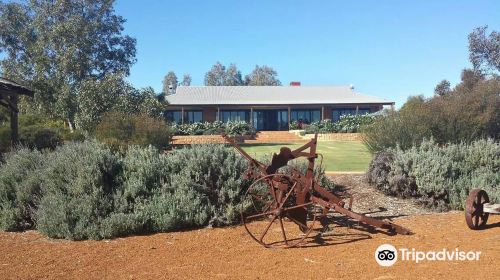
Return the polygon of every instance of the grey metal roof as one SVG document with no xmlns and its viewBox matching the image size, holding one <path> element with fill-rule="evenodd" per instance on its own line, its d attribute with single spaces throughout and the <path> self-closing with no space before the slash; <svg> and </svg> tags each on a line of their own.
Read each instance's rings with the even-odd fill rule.
<svg viewBox="0 0 500 280">
<path fill-rule="evenodd" d="M 293 104 L 355 104 L 360 103 L 383 104 L 389 105 L 395 103 L 389 100 L 357 93 L 348 86 L 179 86 L 174 94 L 166 96 L 166 100 L 172 105 L 264 105 Z"/>
</svg>

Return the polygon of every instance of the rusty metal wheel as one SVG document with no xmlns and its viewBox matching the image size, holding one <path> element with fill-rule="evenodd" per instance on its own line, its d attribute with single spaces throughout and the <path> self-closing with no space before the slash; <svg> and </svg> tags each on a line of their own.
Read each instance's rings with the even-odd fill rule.
<svg viewBox="0 0 500 280">
<path fill-rule="evenodd" d="M 251 185 L 245 194 L 241 210 L 241 216 L 242 222 L 249 235 L 256 241 L 262 245 L 269 248 L 276 248 L 297 247 L 310 233 L 315 223 L 316 216 L 308 217 L 309 210 L 313 206 L 311 201 L 298 205 L 296 202 L 296 194 L 300 187 L 299 182 L 290 176 L 282 174 L 272 174 L 260 178 Z"/>
<path fill-rule="evenodd" d="M 483 228 L 486 224 L 489 216 L 489 213 L 483 211 L 483 207 L 485 203 L 489 203 L 489 198 L 487 194 L 484 190 L 478 189 L 474 189 L 470 192 L 466 201 L 466 205 L 465 214 L 466 222 L 469 228 L 475 230 Z"/>
</svg>

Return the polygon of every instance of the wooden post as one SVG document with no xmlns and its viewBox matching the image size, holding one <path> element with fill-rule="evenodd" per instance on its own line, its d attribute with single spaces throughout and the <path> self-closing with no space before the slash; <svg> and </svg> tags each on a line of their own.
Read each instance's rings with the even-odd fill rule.
<svg viewBox="0 0 500 280">
<path fill-rule="evenodd" d="M 17 94 L 14 94 L 10 96 L 11 109 L 10 107 L 10 116 L 11 136 L 11 144 L 13 148 L 18 142 L 18 119 L 17 98 Z"/>
<path fill-rule="evenodd" d="M 292 107 L 288 106 L 288 128 L 290 131 L 291 119 L 291 108 Z"/>
<path fill-rule="evenodd" d="M 359 107 L 359 105 L 357 105 L 356 108 L 356 115 L 358 115 Z"/>
<path fill-rule="evenodd" d="M 185 115 L 184 107 L 181 107 L 181 124 L 184 124 L 185 118 L 184 114 Z"/>
<path fill-rule="evenodd" d="M 253 128 L 254 123 L 253 125 L 253 107 L 251 107 L 250 110 L 250 123 Z"/>
<path fill-rule="evenodd" d="M 324 106 L 322 106 L 321 109 L 322 110 L 321 113 L 321 120 L 324 120 L 325 119 L 324 114 Z"/>
</svg>

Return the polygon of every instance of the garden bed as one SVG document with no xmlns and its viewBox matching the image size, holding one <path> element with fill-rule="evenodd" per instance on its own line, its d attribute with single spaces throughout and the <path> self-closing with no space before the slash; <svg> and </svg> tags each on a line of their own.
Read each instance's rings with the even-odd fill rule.
<svg viewBox="0 0 500 280">
<path fill-rule="evenodd" d="M 227 143 L 221 135 L 179 135 L 177 136 L 173 136 L 171 142 L 172 145 L 181 145 L 202 144 L 216 144 Z M 233 139 L 238 143 L 242 143 L 246 140 L 250 140 L 256 138 L 250 135 L 245 135 L 243 136 L 234 136 Z"/>
</svg>

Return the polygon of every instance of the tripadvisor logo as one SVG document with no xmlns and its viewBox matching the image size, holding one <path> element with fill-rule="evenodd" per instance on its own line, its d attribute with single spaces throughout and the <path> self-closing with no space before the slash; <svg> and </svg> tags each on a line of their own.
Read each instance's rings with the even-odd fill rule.
<svg viewBox="0 0 500 280">
<path fill-rule="evenodd" d="M 444 249 L 437 251 L 419 251 L 414 248 L 410 249 L 406 248 L 402 248 L 396 249 L 392 244 L 383 244 L 378 247 L 375 252 L 375 259 L 380 266 L 384 266 L 386 267 L 394 265 L 398 261 L 398 256 L 401 261 L 409 261 L 417 263 L 424 261 L 477 261 L 480 259 L 481 251 L 462 251 L 457 248 L 453 250 Z"/>
</svg>

